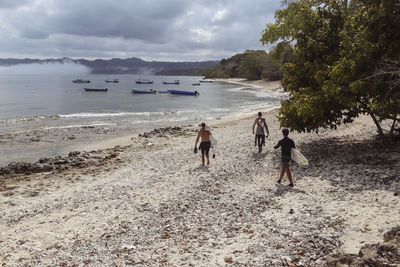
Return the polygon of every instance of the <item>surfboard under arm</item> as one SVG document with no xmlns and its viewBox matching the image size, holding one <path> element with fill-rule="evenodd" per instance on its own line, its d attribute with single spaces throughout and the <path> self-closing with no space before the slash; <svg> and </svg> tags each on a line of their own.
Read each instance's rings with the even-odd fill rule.
<svg viewBox="0 0 400 267">
<path fill-rule="evenodd" d="M 211 148 L 214 148 L 216 146 L 217 142 L 217 140 L 211 135 L 210 134 L 209 141 L 210 139 Z"/>
<path fill-rule="evenodd" d="M 300 165 L 308 165 L 308 161 L 306 157 L 302 154 L 297 149 L 293 148 L 291 150 L 291 159 Z"/>
</svg>

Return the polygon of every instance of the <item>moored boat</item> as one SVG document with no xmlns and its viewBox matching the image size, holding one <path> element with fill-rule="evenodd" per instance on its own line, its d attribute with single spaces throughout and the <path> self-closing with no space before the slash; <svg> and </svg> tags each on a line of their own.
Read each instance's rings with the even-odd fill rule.
<svg viewBox="0 0 400 267">
<path fill-rule="evenodd" d="M 113 80 L 105 80 L 106 83 L 119 83 L 119 79 L 115 79 Z"/>
<path fill-rule="evenodd" d="M 200 86 L 202 84 L 198 83 L 192 83 L 192 86 Z"/>
<path fill-rule="evenodd" d="M 199 82 L 204 83 L 211 83 L 215 81 L 211 80 L 208 80 L 202 79 L 204 80 L 199 80 Z"/>
<path fill-rule="evenodd" d="M 78 79 L 74 80 L 71 82 L 76 83 L 90 83 L 90 80 Z"/>
<path fill-rule="evenodd" d="M 156 91 L 152 89 L 148 90 L 142 90 L 136 89 L 132 89 L 132 93 L 137 94 L 155 94 L 156 92 Z"/>
<path fill-rule="evenodd" d="M 180 82 L 180 80 L 176 80 L 173 82 L 167 82 L 163 81 L 163 84 L 174 84 L 178 85 Z"/>
<path fill-rule="evenodd" d="M 108 90 L 108 88 L 84 88 L 85 91 L 90 92 L 107 92 Z"/>
<path fill-rule="evenodd" d="M 137 82 L 135 83 L 140 84 L 153 84 L 153 81 L 144 79 L 139 79 L 135 81 Z"/>
<path fill-rule="evenodd" d="M 180 95 L 191 95 L 198 96 L 199 94 L 200 93 L 196 91 L 192 91 L 176 90 L 168 90 L 171 94 Z"/>
</svg>

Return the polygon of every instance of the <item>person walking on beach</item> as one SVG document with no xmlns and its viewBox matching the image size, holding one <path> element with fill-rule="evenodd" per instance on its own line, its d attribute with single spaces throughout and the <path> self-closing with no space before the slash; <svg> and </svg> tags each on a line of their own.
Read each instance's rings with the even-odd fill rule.
<svg viewBox="0 0 400 267">
<path fill-rule="evenodd" d="M 288 129 L 283 129 L 282 132 L 284 138 L 280 140 L 276 146 L 275 145 L 274 149 L 281 147 L 281 155 L 282 167 L 280 177 L 278 181 L 276 182 L 280 183 L 285 173 L 286 173 L 290 183 L 289 186 L 292 187 L 294 186 L 291 174 L 289 167 L 289 163 L 291 159 L 291 148 L 295 148 L 295 144 L 293 140 L 288 137 L 289 131 Z"/>
<path fill-rule="evenodd" d="M 202 156 L 202 166 L 206 165 L 205 164 L 205 155 L 207 159 L 207 165 L 211 164 L 210 163 L 209 158 L 209 151 L 211 146 L 210 137 L 212 135 L 210 131 L 206 129 L 206 125 L 204 122 L 200 124 L 201 128 L 199 132 L 196 140 L 195 145 L 194 153 L 197 153 L 197 145 L 200 138 L 201 138 L 201 142 L 199 148 L 201 150 Z"/>
<path fill-rule="evenodd" d="M 264 127 L 267 133 L 267 136 L 269 136 L 269 132 L 265 118 L 262 118 L 262 113 L 260 112 L 258 112 L 258 118 L 256 118 L 253 124 L 252 130 L 254 135 L 254 132 L 255 134 L 254 127 L 257 126 L 255 138 L 255 145 L 256 147 L 258 143 L 259 153 L 263 152 L 262 151 L 262 146 L 265 145 L 265 137 Z"/>
</svg>

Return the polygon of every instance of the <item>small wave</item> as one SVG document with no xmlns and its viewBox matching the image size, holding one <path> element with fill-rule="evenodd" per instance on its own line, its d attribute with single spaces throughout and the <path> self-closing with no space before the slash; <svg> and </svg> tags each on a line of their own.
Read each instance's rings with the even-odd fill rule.
<svg viewBox="0 0 400 267">
<path fill-rule="evenodd" d="M 279 98 L 283 97 L 287 95 L 287 93 L 278 91 L 274 91 L 275 87 L 270 87 L 271 90 L 259 90 L 260 87 L 255 86 L 253 87 L 248 86 L 246 87 L 238 87 L 229 89 L 226 91 L 232 92 L 236 92 L 249 93 L 254 95 L 259 98 Z"/>
<path fill-rule="evenodd" d="M 60 129 L 79 128 L 89 127 L 106 126 L 117 126 L 117 124 L 99 123 L 98 124 L 94 124 L 76 125 L 70 125 L 62 126 L 46 127 L 44 128 L 45 130 Z"/>
<path fill-rule="evenodd" d="M 9 124 L 22 122 L 33 121 L 38 121 L 50 119 L 58 119 L 59 117 L 59 115 L 37 115 L 33 116 L 18 118 L 13 118 L 0 120 L 0 124 Z"/>
<path fill-rule="evenodd" d="M 166 113 L 164 112 L 120 112 L 118 113 L 81 113 L 67 114 L 57 115 L 61 118 L 83 118 L 102 117 L 114 117 L 133 116 L 146 116 L 146 117 L 154 115 L 163 115 Z"/>
<path fill-rule="evenodd" d="M 250 87 L 246 86 L 247 87 L 239 87 L 231 88 L 225 91 L 234 92 L 243 92 L 255 90 L 255 88 L 254 87 Z"/>
</svg>

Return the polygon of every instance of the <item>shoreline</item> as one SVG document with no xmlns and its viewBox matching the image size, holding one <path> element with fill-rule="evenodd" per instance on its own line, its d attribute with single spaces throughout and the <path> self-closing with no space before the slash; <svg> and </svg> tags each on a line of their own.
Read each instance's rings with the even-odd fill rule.
<svg viewBox="0 0 400 267">
<path fill-rule="evenodd" d="M 279 173 L 279 152 L 271 148 L 280 138 L 279 125 L 275 117 L 277 110 L 264 112 L 271 134 L 262 154 L 256 152 L 251 127 L 254 116 L 245 115 L 237 118 L 223 119 L 210 123 L 212 132 L 219 142 L 209 167 L 200 167 L 200 156 L 193 153 L 196 126 L 161 128 L 147 132 L 145 137 L 134 136 L 130 146 L 71 155 L 69 161 L 82 164 L 78 166 L 70 166 L 59 157 L 54 165 L 59 167 L 46 172 L 0 175 L 1 204 L 3 208 L 0 212 L 0 261 L 8 264 L 59 265 L 63 262 L 80 265 L 140 264 L 145 265 L 224 265 L 228 263 L 277 266 L 290 262 L 299 266 L 320 266 L 326 264 L 331 256 L 340 252 L 357 253 L 363 245 L 383 242 L 382 235 L 397 225 L 400 218 L 398 205 L 400 188 L 400 180 L 397 173 L 400 151 L 399 144 L 382 144 L 375 140 L 373 124 L 368 117 L 359 117 L 353 124 L 342 125 L 336 130 L 323 130 L 319 133 L 290 133 L 297 146 L 311 163 L 306 167 L 291 165 L 295 187 L 289 188 L 285 179 L 282 185 L 275 184 Z"/>
<path fill-rule="evenodd" d="M 6 158 L 0 158 L 0 167 L 4 167 L 11 163 L 22 162 L 33 163 L 44 157 L 55 157 L 60 156 L 65 157 L 70 151 L 87 151 L 103 149 L 109 149 L 115 146 L 126 146 L 132 143 L 130 139 L 139 134 L 159 128 L 171 126 L 188 127 L 190 124 L 186 122 L 179 122 L 166 125 L 158 126 L 155 124 L 143 125 L 139 127 L 135 125 L 119 125 L 110 123 L 109 125 L 83 125 L 79 127 L 66 126 L 64 127 L 49 127 L 41 129 L 33 129 L 14 132 L 5 132 L 0 134 L 0 149 L 9 156 Z M 245 111 L 232 112 L 229 116 L 208 121 L 206 123 L 214 123 L 220 120 L 228 120 L 248 116 L 259 109 L 265 109 L 267 106 L 258 106 Z M 270 92 L 276 90 L 271 90 L 275 85 L 271 87 L 271 83 L 262 81 L 263 86 L 250 84 L 246 85 L 257 91 L 263 92 L 267 91 Z M 229 79 L 220 79 L 216 82 L 222 82 L 234 84 L 245 84 L 237 79 L 233 80 Z M 46 117 L 53 118 L 57 118 L 57 114 Z M 277 108 L 278 106 L 271 107 L 267 110 Z M 46 116 L 33 116 L 32 118 L 36 117 L 41 118 Z M 24 120 L 17 120 L 21 123 Z M 7 119 L 10 121 L 17 119 Z M 26 121 L 30 122 L 31 118 Z"/>
</svg>

